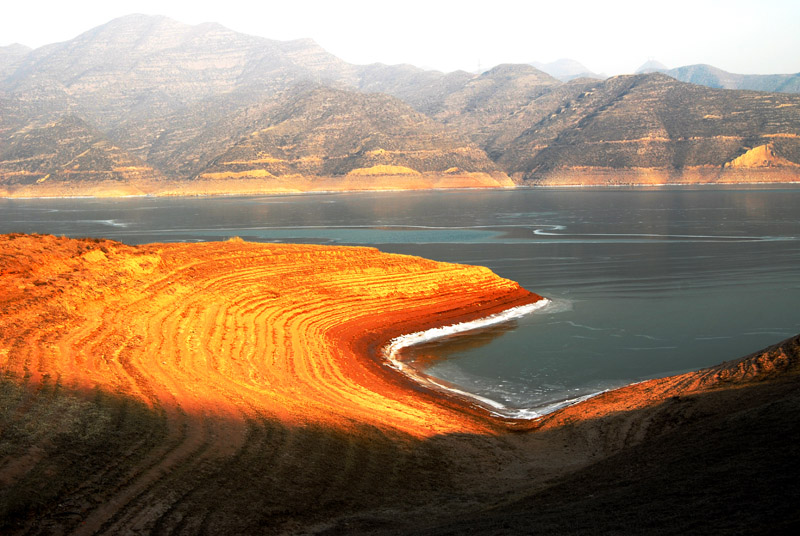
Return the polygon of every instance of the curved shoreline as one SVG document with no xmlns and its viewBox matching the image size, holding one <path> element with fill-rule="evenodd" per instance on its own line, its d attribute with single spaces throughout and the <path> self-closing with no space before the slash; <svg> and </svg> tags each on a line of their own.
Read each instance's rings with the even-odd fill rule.
<svg viewBox="0 0 800 536">
<path fill-rule="evenodd" d="M 151 244 L 133 247 L 102 239 L 75 240 L 44 235 L 7 235 L 0 237 L 0 246 L 9 252 L 8 290 L 4 296 L 15 312 L 0 322 L 31 327 L 29 340 L 0 338 L 0 365 L 23 376 L 29 371 L 34 384 L 53 375 L 66 385 L 82 385 L 122 393 L 157 407 L 175 408 L 193 414 L 233 414 L 240 420 L 260 411 L 284 423 L 316 422 L 343 429 L 362 422 L 419 437 L 456 432 L 497 433 L 504 425 L 486 411 L 422 386 L 376 359 L 376 350 L 395 337 L 452 324 L 481 325 L 492 314 L 504 319 L 507 310 L 522 306 L 523 311 L 543 299 L 484 267 L 435 262 L 418 257 L 382 253 L 373 248 L 250 243 L 239 240 L 193 244 Z M 43 314 L 54 321 L 44 329 L 34 322 Z M 25 350 L 3 351 L 21 345 Z"/>
<path fill-rule="evenodd" d="M 393 338 L 381 348 L 380 353 L 386 361 L 386 365 L 396 370 L 424 387 L 449 394 L 454 394 L 474 402 L 494 416 L 506 419 L 519 419 L 528 420 L 540 417 L 545 414 L 589 398 L 599 393 L 577 397 L 543 406 L 551 409 L 543 412 L 537 411 L 538 408 L 511 408 L 493 399 L 465 391 L 456 387 L 448 382 L 425 373 L 403 362 L 399 355 L 404 348 L 502 323 L 525 316 L 550 305 L 552 301 L 544 297 L 535 302 L 510 308 L 481 318 L 404 334 Z"/>
<path fill-rule="evenodd" d="M 272 197 L 361 193 L 379 193 L 388 194 L 410 192 L 506 191 L 530 189 L 605 190 L 645 190 L 649 189 L 662 190 L 733 188 L 761 188 L 765 187 L 784 188 L 800 188 L 800 180 L 779 181 L 759 180 L 748 181 L 672 182 L 621 182 L 617 183 L 583 182 L 561 182 L 544 180 L 540 182 L 531 181 L 509 185 L 435 186 L 421 188 L 407 187 L 373 187 L 338 189 L 267 189 L 210 191 L 152 192 L 123 194 L 85 193 L 42 195 L 31 195 L 27 192 L 18 195 L 13 192 L 0 190 L 0 200 L 49 200 L 72 199 L 130 199 L 135 198 L 158 199 L 185 198 L 262 197 Z"/>
<path fill-rule="evenodd" d="M 0 307 L 1 416 L 10 427 L 0 477 L 8 497 L 16 497 L 13 524 L 5 518 L 4 533 L 118 534 L 125 531 L 226 534 L 324 532 L 394 534 L 529 533 L 527 522 L 549 512 L 557 522 L 590 508 L 583 533 L 596 529 L 595 512 L 629 507 L 633 527 L 655 498 L 668 497 L 662 519 L 675 522 L 674 506 L 687 504 L 686 489 L 698 488 L 698 474 L 713 484 L 680 532 L 691 531 L 721 497 L 738 512 L 754 512 L 750 482 L 764 482 L 763 508 L 782 503 L 797 458 L 796 414 L 800 403 L 800 336 L 742 359 L 693 373 L 630 385 L 530 421 L 495 418 L 486 408 L 445 390 L 425 387 L 387 365 L 378 353 L 391 339 L 434 328 L 476 322 L 542 301 L 541 297 L 481 267 L 442 263 L 365 248 L 232 242 L 128 246 L 107 240 L 0 234 Z M 765 527 L 762 518 L 743 524 L 725 509 L 700 528 L 727 519 L 733 529 Z M 542 497 L 562 490 L 555 512 Z M 743 466 L 750 471 L 732 484 L 718 475 L 736 475 Z M 587 482 L 591 491 L 600 501 L 586 503 Z M 621 527 L 617 514 L 607 528 Z M 678 474 L 685 477 L 661 492 Z"/>
</svg>

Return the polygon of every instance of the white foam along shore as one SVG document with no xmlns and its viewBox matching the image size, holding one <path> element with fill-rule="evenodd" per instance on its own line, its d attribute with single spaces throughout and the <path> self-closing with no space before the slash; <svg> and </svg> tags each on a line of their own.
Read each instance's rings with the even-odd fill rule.
<svg viewBox="0 0 800 536">
<path fill-rule="evenodd" d="M 543 298 L 535 303 L 514 307 L 479 319 L 402 335 L 391 340 L 383 347 L 382 352 L 389 365 L 423 385 L 444 390 L 475 400 L 495 415 L 500 417 L 520 419 L 534 419 L 556 410 L 590 398 L 603 391 L 559 401 L 538 408 L 510 408 L 494 400 L 445 385 L 405 364 L 399 358 L 399 353 L 403 348 L 427 342 L 460 333 L 483 328 L 527 315 L 552 303 L 549 299 Z"/>
<path fill-rule="evenodd" d="M 533 303 L 515 307 L 481 318 L 474 320 L 402 335 L 390 340 L 383 350 L 385 357 L 399 370 L 403 370 L 405 365 L 397 359 L 397 353 L 403 348 L 442 338 L 451 335 L 486 327 L 524 316 L 551 303 L 549 299 L 543 298 Z"/>
</svg>

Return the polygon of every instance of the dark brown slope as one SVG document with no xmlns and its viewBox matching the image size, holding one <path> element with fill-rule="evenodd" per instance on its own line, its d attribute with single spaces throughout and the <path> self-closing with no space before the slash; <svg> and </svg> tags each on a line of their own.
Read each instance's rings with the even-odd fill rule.
<svg viewBox="0 0 800 536">
<path fill-rule="evenodd" d="M 0 191 L 4 195 L 16 196 L 83 195 L 130 195 L 141 194 L 150 189 L 153 183 L 161 177 L 158 172 L 113 144 L 78 118 L 71 116 L 65 116 L 51 122 L 32 122 L 19 129 L 11 127 L 0 144 Z"/>
<path fill-rule="evenodd" d="M 551 480 L 542 477 L 540 467 L 528 466 L 525 474 L 511 461 L 497 470 L 516 482 L 515 491 L 499 494 L 465 514 L 410 516 L 391 521 L 382 515 L 365 515 L 350 519 L 323 534 L 344 534 L 349 531 L 373 534 L 416 534 L 432 536 L 464 534 L 497 535 L 536 534 L 581 535 L 630 534 L 682 535 L 687 534 L 790 534 L 800 529 L 800 511 L 796 508 L 800 495 L 800 381 L 800 335 L 751 356 L 704 371 L 611 392 L 588 403 L 580 404 L 553 416 L 557 427 L 546 426 L 527 438 L 526 455 L 532 455 L 537 438 L 543 443 L 555 439 L 550 458 L 560 464 L 589 445 L 603 454 L 584 468 L 577 467 Z M 494 486 L 489 472 L 482 483 L 476 482 L 476 496 Z M 651 400 L 642 404 L 642 396 Z"/>
<path fill-rule="evenodd" d="M 385 534 L 455 535 L 460 534 L 513 535 L 520 534 L 557 534 L 561 535 L 640 534 L 678 535 L 691 534 L 791 534 L 800 529 L 800 513 L 796 507 L 800 498 L 800 428 L 796 416 L 800 410 L 800 397 L 797 386 L 754 386 L 735 393 L 718 393 L 674 401 L 663 417 L 667 426 L 679 426 L 676 430 L 650 438 L 607 459 L 555 481 L 547 488 L 459 519 L 432 524 L 412 523 L 400 530 L 376 531 Z"/>
<path fill-rule="evenodd" d="M 589 87 L 574 98 L 566 101 L 555 113 L 529 128 L 507 146 L 507 150 L 497 159 L 498 163 L 515 176 L 534 183 L 555 183 L 574 180 L 605 183 L 612 178 L 606 173 L 616 173 L 625 180 L 667 182 L 706 177 L 710 180 L 745 178 L 771 174 L 797 178 L 800 159 L 800 97 L 793 95 L 717 90 L 679 82 L 660 73 L 613 78 Z M 736 159 L 752 150 L 756 151 L 742 159 Z"/>
</svg>

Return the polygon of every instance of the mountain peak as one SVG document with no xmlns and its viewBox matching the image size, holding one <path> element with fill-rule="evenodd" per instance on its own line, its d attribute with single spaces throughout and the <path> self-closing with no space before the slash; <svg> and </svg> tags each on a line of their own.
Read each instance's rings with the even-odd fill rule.
<svg viewBox="0 0 800 536">
<path fill-rule="evenodd" d="M 639 74 L 666 71 L 670 69 L 662 63 L 654 59 L 650 59 L 640 66 L 634 73 Z"/>
<path fill-rule="evenodd" d="M 507 63 L 505 64 L 500 64 L 485 72 L 480 75 L 481 77 L 494 78 L 515 78 L 521 76 L 534 76 L 544 81 L 556 81 L 550 75 L 540 70 L 529 64 L 517 64 Z"/>
<path fill-rule="evenodd" d="M 608 76 L 595 73 L 579 62 L 575 60 L 566 58 L 562 58 L 552 62 L 547 63 L 537 62 L 531 62 L 530 64 L 542 71 L 562 81 L 569 81 L 578 78 L 598 78 L 602 79 Z"/>
</svg>

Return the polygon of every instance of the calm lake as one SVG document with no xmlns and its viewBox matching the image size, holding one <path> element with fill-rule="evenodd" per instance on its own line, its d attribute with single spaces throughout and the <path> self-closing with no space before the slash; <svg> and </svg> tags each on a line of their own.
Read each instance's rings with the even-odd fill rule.
<svg viewBox="0 0 800 536">
<path fill-rule="evenodd" d="M 79 237 L 104 237 L 130 243 L 221 240 L 235 235 L 251 241 L 368 245 L 390 252 L 418 255 L 438 260 L 483 265 L 554 301 L 550 306 L 514 322 L 408 349 L 406 355 L 427 373 L 531 415 L 561 401 L 637 381 L 700 368 L 742 356 L 800 332 L 800 188 L 685 188 L 656 190 L 616 190 L 536 189 L 508 191 L 472 191 L 334 194 L 273 197 L 132 199 L 0 200 L 0 232 L 34 232 Z"/>
</svg>

